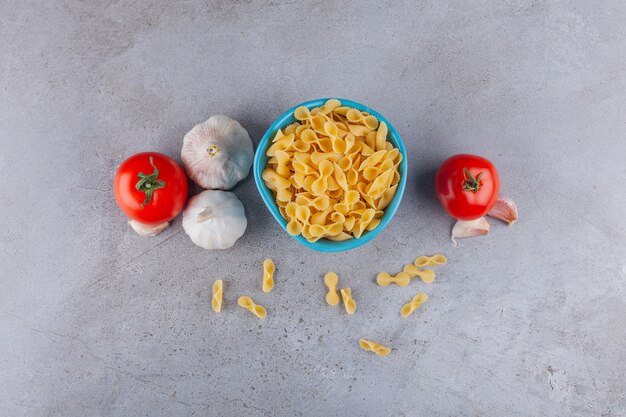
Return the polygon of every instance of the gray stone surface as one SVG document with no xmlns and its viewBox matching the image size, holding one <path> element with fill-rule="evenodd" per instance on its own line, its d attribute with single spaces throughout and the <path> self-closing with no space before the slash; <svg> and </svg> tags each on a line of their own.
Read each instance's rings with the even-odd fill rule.
<svg viewBox="0 0 626 417">
<path fill-rule="evenodd" d="M 626 407 L 626 215 L 626 5 L 620 1 L 392 2 L 318 1 L 310 3 L 266 1 L 177 2 L 0 0 L 0 416 L 21 416 L 624 416 Z M 134 234 L 117 208 L 111 191 L 113 172 L 124 159 L 137 151 L 158 150 L 178 158 L 183 134 L 212 114 L 224 113 L 240 120 L 257 143 L 274 118 L 296 103 L 324 96 L 346 97 L 365 103 L 385 114 L 402 134 L 409 151 L 410 175 L 402 205 L 390 226 L 372 243 L 348 253 L 321 254 L 300 247 L 277 226 L 261 202 L 251 176 L 235 188 L 249 215 L 249 230 L 231 251 L 207 252 L 191 244 L 178 220 L 164 234 L 149 240 Z M 433 171 L 444 158 L 460 151 L 489 156 L 500 168 L 504 193 L 518 201 L 522 220 L 510 228 L 493 220 L 492 234 L 452 246 L 448 236 L 452 223 L 435 201 L 432 189 Z M 377 287 L 373 281 L 379 270 L 394 271 L 417 255 L 444 252 L 451 260 L 431 286 L 415 283 L 409 288 Z M 332 268 L 360 303 L 356 316 L 325 305 L 321 275 Z M 277 287 L 270 295 L 259 291 L 260 263 L 267 256 L 277 261 Z M 267 306 L 270 317 L 259 322 L 236 306 L 236 298 L 245 292 Z M 210 284 L 217 277 L 226 279 L 225 311 L 217 316 L 210 310 Z M 431 297 L 420 313 L 403 321 L 398 308 L 420 289 Z M 361 336 L 387 343 L 395 349 L 387 359 L 365 354 L 356 343 Z"/>
</svg>

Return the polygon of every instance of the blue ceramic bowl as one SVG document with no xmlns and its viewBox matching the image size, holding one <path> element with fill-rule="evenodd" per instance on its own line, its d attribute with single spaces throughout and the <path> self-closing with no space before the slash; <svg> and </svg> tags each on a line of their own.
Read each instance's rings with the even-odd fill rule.
<svg viewBox="0 0 626 417">
<path fill-rule="evenodd" d="M 378 235 L 389 223 L 397 210 L 405 190 L 407 173 L 407 159 L 406 150 L 398 132 L 386 118 L 374 110 L 357 102 L 343 99 L 338 99 L 343 105 L 364 111 L 378 118 L 378 120 L 386 123 L 388 127 L 388 140 L 402 153 L 403 159 L 399 166 L 400 180 L 395 196 L 386 209 L 378 227 L 370 231 L 365 231 L 360 238 L 355 238 L 344 241 L 333 241 L 325 239 L 321 239 L 315 242 L 308 242 L 302 235 L 292 236 L 296 241 L 309 248 L 322 252 L 337 252 L 351 250 L 368 242 Z M 312 109 L 323 105 L 328 99 L 324 98 L 310 101 L 300 104 L 290 109 L 283 114 L 270 126 L 257 147 L 253 166 L 255 182 L 264 202 L 273 216 L 280 225 L 286 231 L 287 222 L 280 213 L 274 197 L 262 178 L 262 173 L 266 166 L 268 158 L 266 152 L 278 130 L 284 128 L 297 121 L 293 115 L 296 108 L 302 106 Z"/>
</svg>

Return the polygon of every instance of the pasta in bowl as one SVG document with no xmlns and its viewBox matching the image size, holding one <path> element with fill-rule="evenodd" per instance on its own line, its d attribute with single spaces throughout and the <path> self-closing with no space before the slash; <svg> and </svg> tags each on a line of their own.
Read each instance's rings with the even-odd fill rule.
<svg viewBox="0 0 626 417">
<path fill-rule="evenodd" d="M 266 205 L 279 224 L 297 241 L 310 248 L 324 252 L 335 252 L 353 249 L 371 240 L 383 230 L 396 212 L 405 189 L 407 169 L 406 152 L 399 134 L 384 116 L 361 104 L 345 99 L 320 99 L 303 103 L 286 112 L 273 123 L 263 137 L 256 151 L 254 162 L 254 176 L 257 187 Z"/>
</svg>

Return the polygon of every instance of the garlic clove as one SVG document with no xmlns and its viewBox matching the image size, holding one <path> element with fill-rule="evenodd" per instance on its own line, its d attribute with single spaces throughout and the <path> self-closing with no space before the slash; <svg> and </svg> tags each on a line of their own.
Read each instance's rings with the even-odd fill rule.
<svg viewBox="0 0 626 417">
<path fill-rule="evenodd" d="M 496 201 L 491 209 L 487 214 L 488 216 L 493 217 L 506 222 L 510 225 L 517 221 L 518 217 L 518 213 L 516 205 L 510 198 L 506 197 L 500 196 Z"/>
<path fill-rule="evenodd" d="M 133 220 L 129 220 L 129 224 L 135 232 L 141 236 L 146 237 L 152 237 L 157 235 L 166 229 L 170 224 L 169 222 L 165 222 L 155 225 L 150 225 L 146 224 Z"/>
<path fill-rule="evenodd" d="M 246 129 L 235 120 L 223 115 L 214 115 L 206 121 L 197 125 L 185 135 L 181 152 L 181 158 L 187 174 L 192 180 L 205 189 L 230 189 L 249 174 L 252 165 L 254 154 L 252 141 Z"/>
<path fill-rule="evenodd" d="M 484 235 L 488 234 L 490 227 L 489 223 L 487 221 L 484 217 L 475 220 L 469 221 L 464 221 L 458 220 L 455 224 L 452 230 L 452 241 L 456 244 L 455 238 L 463 238 Z"/>
</svg>

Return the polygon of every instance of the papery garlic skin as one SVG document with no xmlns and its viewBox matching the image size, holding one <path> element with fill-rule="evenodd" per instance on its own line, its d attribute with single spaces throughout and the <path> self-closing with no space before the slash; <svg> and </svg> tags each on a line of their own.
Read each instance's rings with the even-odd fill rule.
<svg viewBox="0 0 626 417">
<path fill-rule="evenodd" d="M 130 219 L 129 224 L 134 231 L 138 234 L 143 237 L 153 237 L 159 234 L 167 228 L 170 224 L 169 222 L 165 222 L 155 225 L 150 225 L 146 224 Z"/>
<path fill-rule="evenodd" d="M 182 224 L 183 228 L 194 244 L 208 250 L 230 248 L 244 233 L 247 226 L 247 220 L 245 213 L 244 206 L 234 193 L 220 190 L 207 190 L 191 198 L 183 213 Z"/>
<path fill-rule="evenodd" d="M 490 225 L 484 217 L 481 217 L 475 220 L 467 221 L 458 220 L 455 224 L 452 230 L 452 240 L 456 245 L 456 238 L 463 238 L 489 234 Z"/>
<path fill-rule="evenodd" d="M 487 214 L 488 216 L 493 217 L 506 222 L 510 225 L 518 220 L 518 213 L 517 208 L 513 200 L 507 197 L 499 196 L 490 210 Z"/>
<path fill-rule="evenodd" d="M 192 180 L 205 189 L 230 189 L 249 174 L 253 161 L 254 154 L 252 141 L 246 129 L 235 120 L 223 115 L 214 115 L 204 122 L 197 125 L 185 135 L 181 152 L 181 158 L 187 174 Z"/>
</svg>

